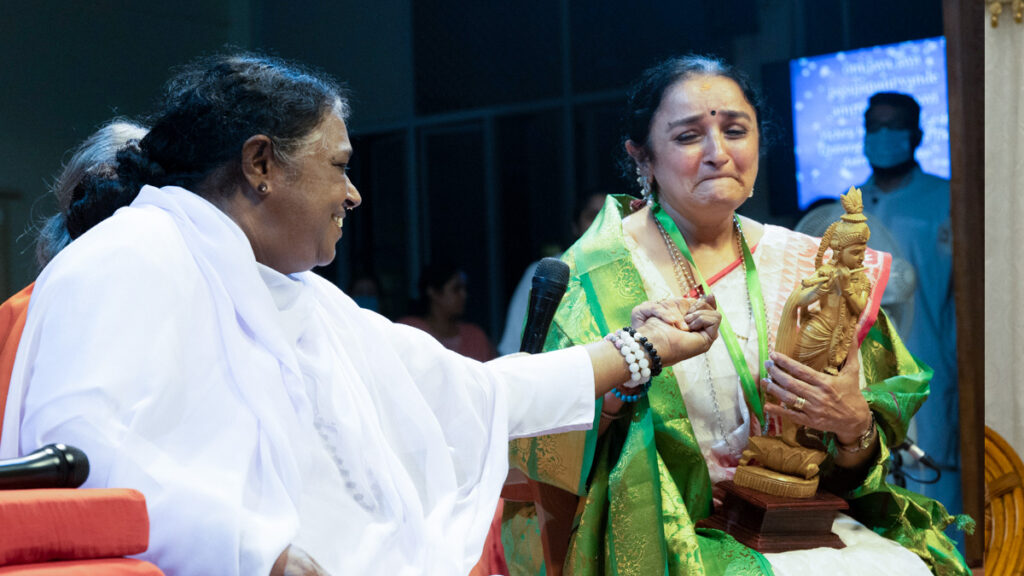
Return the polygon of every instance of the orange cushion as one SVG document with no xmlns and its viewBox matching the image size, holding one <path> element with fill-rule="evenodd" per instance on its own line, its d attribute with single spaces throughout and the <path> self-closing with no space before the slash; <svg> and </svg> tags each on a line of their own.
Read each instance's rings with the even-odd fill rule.
<svg viewBox="0 0 1024 576">
<path fill-rule="evenodd" d="M 31 294 L 34 287 L 34 282 L 0 305 L 0 431 L 3 427 L 4 411 L 15 357 L 22 333 L 24 329 Z"/>
<path fill-rule="evenodd" d="M 60 562 L 50 562 L 4 567 L 0 567 L 0 576 L 164 576 L 163 572 L 153 564 L 139 560 L 119 558 L 119 559 L 80 560 Z"/>
<path fill-rule="evenodd" d="M 38 489 L 0 491 L 0 566 L 45 562 L 51 560 L 109 558 L 141 553 L 148 548 L 149 523 L 144 496 L 140 492 L 128 489 Z"/>
</svg>

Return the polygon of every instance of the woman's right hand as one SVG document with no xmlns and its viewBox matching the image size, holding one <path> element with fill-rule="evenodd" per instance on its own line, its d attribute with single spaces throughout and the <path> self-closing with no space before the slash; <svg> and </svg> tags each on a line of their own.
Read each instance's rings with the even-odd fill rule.
<svg viewBox="0 0 1024 576">
<path fill-rule="evenodd" d="M 669 366 L 707 351 L 717 337 L 722 315 L 715 309 L 715 300 L 713 295 L 694 299 L 673 299 L 656 302 L 646 302 L 635 307 L 632 312 L 631 325 L 651 342 L 662 360 L 662 366 Z"/>
</svg>

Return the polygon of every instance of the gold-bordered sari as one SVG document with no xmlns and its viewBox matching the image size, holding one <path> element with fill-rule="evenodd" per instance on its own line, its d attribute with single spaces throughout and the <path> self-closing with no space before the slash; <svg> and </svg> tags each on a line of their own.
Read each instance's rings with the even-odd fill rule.
<svg viewBox="0 0 1024 576">
<path fill-rule="evenodd" d="M 599 400 L 593 430 L 517 440 L 510 447 L 510 463 L 532 478 L 580 495 L 581 501 L 563 573 L 578 576 L 722 575 L 773 574 L 766 558 L 720 531 L 695 526 L 712 513 L 712 483 L 671 366 L 653 381 L 648 395 L 633 405 L 629 418 L 618 419 L 598 438 Z M 827 459 L 822 481 L 849 501 L 853 518 L 918 554 L 937 575 L 969 575 L 965 562 L 942 530 L 955 520 L 939 502 L 886 483 L 891 447 L 903 441 L 911 418 L 927 396 L 931 370 L 908 352 L 883 312 L 861 338 L 862 373 L 868 385 L 863 392 L 878 422 L 881 446 L 862 483 L 848 487 L 830 477 Z M 591 229 L 563 255 L 571 270 L 569 286 L 549 332 L 545 348 L 551 350 L 596 341 L 611 330 L 629 324 L 631 308 L 647 299 L 644 284 L 623 239 L 622 218 L 630 212 L 628 196 L 610 196 Z M 511 574 L 545 574 L 533 505 L 508 502 L 502 537 Z M 777 329 L 782 304 L 798 281 L 812 272 L 816 240 L 789 231 L 797 245 L 774 288 L 764 287 L 770 330 Z M 885 272 L 876 272 L 877 302 L 885 283 Z"/>
</svg>

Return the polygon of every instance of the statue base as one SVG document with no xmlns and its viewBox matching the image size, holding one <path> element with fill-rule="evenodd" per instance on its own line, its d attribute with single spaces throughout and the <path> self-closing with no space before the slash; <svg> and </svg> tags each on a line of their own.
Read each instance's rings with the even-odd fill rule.
<svg viewBox="0 0 1024 576">
<path fill-rule="evenodd" d="M 742 465 L 737 467 L 733 481 L 735 485 L 755 491 L 785 498 L 804 499 L 814 497 L 817 491 L 819 479 L 818 474 L 809 479 L 801 478 L 777 472 L 756 465 Z M 797 450 L 812 451 L 805 449 L 793 449 Z"/>
<path fill-rule="evenodd" d="M 840 549 L 845 547 L 839 537 L 831 531 L 836 514 L 850 507 L 843 499 L 822 490 L 810 498 L 787 498 L 763 493 L 737 485 L 732 481 L 722 481 L 715 486 L 726 492 L 722 505 L 716 509 L 712 516 L 698 523 L 699 527 L 718 529 L 728 533 L 741 543 L 762 553 L 771 553 L 825 547 Z"/>
</svg>

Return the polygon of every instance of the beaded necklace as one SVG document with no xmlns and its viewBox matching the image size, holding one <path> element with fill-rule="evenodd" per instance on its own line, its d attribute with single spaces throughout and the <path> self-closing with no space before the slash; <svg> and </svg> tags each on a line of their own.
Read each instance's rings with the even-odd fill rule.
<svg viewBox="0 0 1024 576">
<path fill-rule="evenodd" d="M 655 218 L 655 222 L 673 262 L 673 267 L 677 282 L 684 295 L 694 293 L 698 286 L 691 273 L 688 265 L 684 264 L 682 253 L 671 239 L 661 223 Z M 712 376 L 709 353 L 703 353 L 705 381 L 711 397 L 714 414 L 718 430 L 722 440 L 731 454 L 738 459 L 742 454 L 742 449 L 733 446 L 729 440 L 729 434 L 725 427 Z M 737 250 L 746 273 L 746 264 L 742 258 L 741 235 L 738 220 L 734 218 L 733 236 L 736 242 Z M 741 336 L 737 334 L 737 338 L 744 340 L 749 340 L 749 329 L 755 325 L 752 307 L 750 303 L 749 290 L 747 290 L 748 328 L 748 334 Z"/>
<path fill-rule="evenodd" d="M 746 280 L 748 313 L 752 316 L 757 329 L 758 339 L 759 373 L 761 380 L 767 377 L 765 364 L 768 357 L 767 319 L 758 275 L 738 217 L 734 214 L 733 221 L 736 228 L 738 246 Z M 681 254 L 681 258 L 670 248 L 677 279 L 684 278 L 689 281 L 693 279 L 690 285 L 696 287 L 698 282 L 706 294 L 710 295 L 711 291 L 695 263 L 686 242 L 675 223 L 657 202 L 652 202 L 651 211 L 657 223 L 663 238 L 672 240 L 671 245 Z M 741 387 L 754 415 L 765 432 L 767 427 L 767 421 L 764 415 L 764 398 L 748 368 L 742 348 L 725 314 L 723 312 L 719 333 L 726 345 L 740 381 Z M 681 262 L 685 258 L 693 274 Z M 714 398 L 716 406 L 718 398 Z"/>
</svg>

